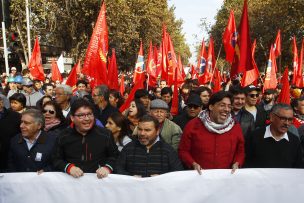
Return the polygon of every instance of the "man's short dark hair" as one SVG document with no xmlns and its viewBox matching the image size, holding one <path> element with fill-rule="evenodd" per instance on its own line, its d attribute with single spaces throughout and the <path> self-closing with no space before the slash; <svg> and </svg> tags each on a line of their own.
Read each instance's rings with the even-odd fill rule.
<svg viewBox="0 0 304 203">
<path fill-rule="evenodd" d="M 139 123 L 142 122 L 153 122 L 156 129 L 157 130 L 159 129 L 160 125 L 158 120 L 154 117 L 148 114 L 147 114 L 143 116 L 139 119 Z"/>
<path fill-rule="evenodd" d="M 161 94 L 161 95 L 170 94 L 172 97 L 173 94 L 172 89 L 169 87 L 164 87 L 163 89 L 162 87 Z"/>
<path fill-rule="evenodd" d="M 215 93 L 211 96 L 209 100 L 208 107 L 211 105 L 213 105 L 218 102 L 222 101 L 224 98 L 228 98 L 231 102 L 232 104 L 233 102 L 233 101 L 231 93 L 230 93 L 226 91 L 220 91 L 216 93 Z"/>
<path fill-rule="evenodd" d="M 25 106 L 26 108 L 26 98 L 24 94 L 20 93 L 14 93 L 13 95 L 9 97 L 9 100 L 10 102 L 14 100 L 20 102 L 24 108 Z"/>
<path fill-rule="evenodd" d="M 85 84 L 83 85 L 87 86 L 88 82 L 84 80 L 78 80 L 76 84 L 77 87 L 79 84 Z"/>
<path fill-rule="evenodd" d="M 291 105 L 294 110 L 296 109 L 294 108 L 297 108 L 299 104 L 299 102 L 304 101 L 304 97 L 299 97 L 301 98 L 296 98 L 292 100 Z"/>
<path fill-rule="evenodd" d="M 231 87 L 229 90 L 229 91 L 233 96 L 241 94 L 247 95 L 246 94 L 243 88 L 239 87 Z"/>
<path fill-rule="evenodd" d="M 147 90 L 145 89 L 140 89 L 136 90 L 134 98 L 136 99 L 140 99 L 142 97 L 149 96 L 149 94 Z"/>
<path fill-rule="evenodd" d="M 94 111 L 94 107 L 92 103 L 85 99 L 81 98 L 80 98 L 78 99 L 77 99 L 72 103 L 70 111 L 71 115 L 74 116 L 76 111 L 80 108 L 83 107 L 88 108 L 92 110 L 93 113 Z"/>
<path fill-rule="evenodd" d="M 47 87 L 50 86 L 54 88 L 54 85 L 50 83 L 44 83 L 42 87 L 42 90 L 45 91 L 46 91 Z"/>
<path fill-rule="evenodd" d="M 195 90 L 195 93 L 199 95 L 203 92 L 207 91 L 209 94 L 210 96 L 212 93 L 211 89 L 205 86 L 199 86 L 201 87 L 197 87 Z"/>
</svg>

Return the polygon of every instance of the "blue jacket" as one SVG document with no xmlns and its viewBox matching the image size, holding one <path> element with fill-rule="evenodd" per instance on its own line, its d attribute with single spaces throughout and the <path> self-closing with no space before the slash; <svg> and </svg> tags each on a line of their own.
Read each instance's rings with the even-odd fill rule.
<svg viewBox="0 0 304 203">
<path fill-rule="evenodd" d="M 52 171 L 51 164 L 51 157 L 53 152 L 56 139 L 56 136 L 47 133 L 42 131 L 39 137 L 33 147 L 29 150 L 26 142 L 23 138 L 21 134 L 19 134 L 12 138 L 11 141 L 9 153 L 8 171 L 13 172 L 35 172 L 41 170 L 48 171 Z"/>
</svg>

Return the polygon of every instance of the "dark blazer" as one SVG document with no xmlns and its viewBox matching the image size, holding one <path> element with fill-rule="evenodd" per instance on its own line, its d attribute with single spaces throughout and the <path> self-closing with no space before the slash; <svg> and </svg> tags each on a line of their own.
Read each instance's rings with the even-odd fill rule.
<svg viewBox="0 0 304 203">
<path fill-rule="evenodd" d="M 35 172 L 41 170 L 48 171 L 52 171 L 51 164 L 51 156 L 53 152 L 55 143 L 56 137 L 48 134 L 42 131 L 39 137 L 33 147 L 29 150 L 26 142 L 23 138 L 21 134 L 16 135 L 11 141 L 9 155 L 8 167 L 8 171 L 13 172 Z"/>
<path fill-rule="evenodd" d="M 240 123 L 244 137 L 246 137 L 248 134 L 249 133 L 255 129 L 255 125 L 254 118 L 251 113 L 250 113 L 246 110 L 244 108 L 240 110 L 237 115 L 234 116 L 235 120 L 239 123 Z"/>
</svg>

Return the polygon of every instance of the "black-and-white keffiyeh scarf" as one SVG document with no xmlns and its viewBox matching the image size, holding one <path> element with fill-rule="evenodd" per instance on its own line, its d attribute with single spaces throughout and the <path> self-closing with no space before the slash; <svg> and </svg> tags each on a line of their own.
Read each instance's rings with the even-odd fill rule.
<svg viewBox="0 0 304 203">
<path fill-rule="evenodd" d="M 222 134 L 231 130 L 235 123 L 234 119 L 232 118 L 231 113 L 228 117 L 224 124 L 219 124 L 212 122 L 209 115 L 209 111 L 207 110 L 203 110 L 198 116 L 201 120 L 207 129 L 208 131 L 219 134 Z"/>
</svg>

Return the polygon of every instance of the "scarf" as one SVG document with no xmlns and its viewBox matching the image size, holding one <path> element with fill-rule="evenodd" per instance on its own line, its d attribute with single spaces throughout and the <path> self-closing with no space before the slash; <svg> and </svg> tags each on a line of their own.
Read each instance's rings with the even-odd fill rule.
<svg viewBox="0 0 304 203">
<path fill-rule="evenodd" d="M 46 132 L 51 129 L 51 128 L 60 124 L 62 122 L 57 118 L 53 118 L 55 119 L 47 120 L 45 122 L 45 126 L 44 131 L 46 131 Z"/>
<path fill-rule="evenodd" d="M 218 134 L 222 134 L 227 132 L 231 130 L 235 123 L 234 119 L 232 117 L 230 113 L 227 119 L 224 124 L 219 124 L 215 123 L 210 119 L 209 112 L 208 110 L 203 110 L 198 116 L 203 123 L 205 127 L 206 127 L 209 132 L 212 132 Z"/>
</svg>

